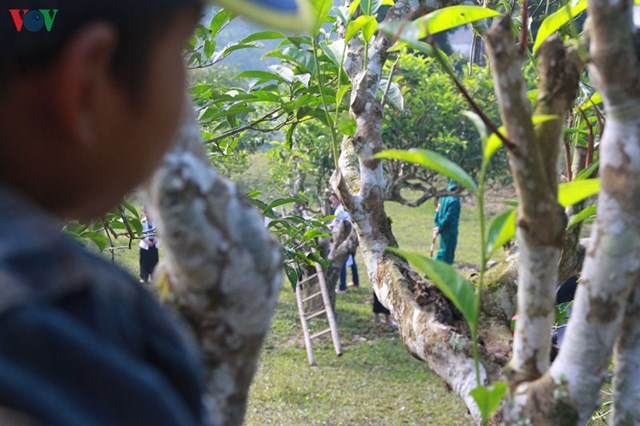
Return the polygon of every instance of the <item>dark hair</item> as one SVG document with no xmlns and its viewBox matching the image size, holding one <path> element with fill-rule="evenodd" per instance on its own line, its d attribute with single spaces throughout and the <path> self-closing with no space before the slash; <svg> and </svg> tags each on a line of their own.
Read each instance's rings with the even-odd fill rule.
<svg viewBox="0 0 640 426">
<path fill-rule="evenodd" d="M 145 73 L 149 58 L 148 54 L 156 41 L 171 23 L 177 11 L 189 7 L 200 8 L 202 0 L 18 0 L 11 2 L 5 10 L 0 11 L 0 86 L 11 83 L 12 76 L 20 76 L 45 70 L 55 60 L 71 37 L 86 25 L 92 22 L 103 21 L 114 25 L 118 33 L 118 43 L 112 64 L 114 75 L 120 82 L 128 86 L 137 86 Z"/>
</svg>

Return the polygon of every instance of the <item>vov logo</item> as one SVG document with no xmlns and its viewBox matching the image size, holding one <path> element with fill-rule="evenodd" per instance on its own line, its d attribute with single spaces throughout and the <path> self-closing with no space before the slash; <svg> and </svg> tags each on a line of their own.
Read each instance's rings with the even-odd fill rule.
<svg viewBox="0 0 640 426">
<path fill-rule="evenodd" d="M 23 28 L 30 32 L 39 32 L 44 28 L 48 32 L 50 32 L 54 24 L 59 9 L 9 9 L 9 10 L 17 31 L 21 32 Z"/>
</svg>

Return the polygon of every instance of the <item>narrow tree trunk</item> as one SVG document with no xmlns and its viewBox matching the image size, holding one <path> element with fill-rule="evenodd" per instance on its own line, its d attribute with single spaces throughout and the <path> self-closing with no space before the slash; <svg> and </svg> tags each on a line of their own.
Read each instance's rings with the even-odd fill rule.
<svg viewBox="0 0 640 426">
<path fill-rule="evenodd" d="M 209 166 L 203 150 L 198 125 L 190 116 L 183 128 L 177 144 L 166 156 L 147 188 L 146 194 L 154 214 L 166 254 L 160 266 L 159 287 L 171 290 L 173 304 L 191 327 L 200 343 L 207 371 L 207 391 L 214 424 L 241 425 L 245 414 L 249 387 L 256 369 L 261 346 L 268 330 L 277 300 L 281 283 L 282 254 L 275 239 L 262 225 L 262 218 L 236 187 L 222 178 Z"/>
<path fill-rule="evenodd" d="M 509 150 L 509 159 L 520 203 L 518 208 L 517 233 L 520 255 L 518 286 L 518 320 L 516 326 L 513 355 L 508 374 L 512 389 L 521 383 L 539 378 L 549 367 L 550 333 L 554 318 L 555 286 L 558 280 L 558 263 L 562 246 L 566 217 L 557 200 L 557 178 L 556 167 L 564 119 L 572 103 L 576 90 L 581 67 L 577 55 L 566 51 L 559 38 L 548 39 L 541 48 L 539 65 L 540 79 L 536 110 L 537 115 L 557 115 L 556 119 L 541 124 L 534 128 L 522 70 L 522 58 L 514 42 L 510 17 L 506 16 L 485 34 L 502 119 L 513 146 Z"/>
</svg>

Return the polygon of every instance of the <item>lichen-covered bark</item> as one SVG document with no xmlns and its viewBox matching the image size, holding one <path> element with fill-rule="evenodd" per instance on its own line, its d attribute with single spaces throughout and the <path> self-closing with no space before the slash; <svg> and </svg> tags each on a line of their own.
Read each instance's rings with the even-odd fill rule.
<svg viewBox="0 0 640 426">
<path fill-rule="evenodd" d="M 557 176 L 556 167 L 564 120 L 575 95 L 581 66 L 576 54 L 565 48 L 558 38 L 550 38 L 540 49 L 538 98 L 536 104 L 535 115 L 556 115 L 556 119 L 534 126 L 532 120 L 533 115 L 526 92 L 526 86 L 521 69 L 523 60 L 514 42 L 510 17 L 506 16 L 498 22 L 485 34 L 501 115 L 509 137 L 515 146 L 509 150 L 509 160 L 519 199 L 517 226 L 517 236 L 520 252 L 518 287 L 518 320 L 515 333 L 513 356 L 508 373 L 511 386 L 540 377 L 548 369 L 550 345 L 549 335 L 554 317 L 555 286 L 558 275 L 557 265 L 560 255 L 566 218 L 563 210 L 557 201 Z"/>
<path fill-rule="evenodd" d="M 190 116 L 185 123 L 176 145 L 167 155 L 149 183 L 146 194 L 159 230 L 165 254 L 160 266 L 159 286 L 171 289 L 173 304 L 195 333 L 203 353 L 207 376 L 207 391 L 212 420 L 216 424 L 241 425 L 245 414 L 249 387 L 256 369 L 261 346 L 268 330 L 275 307 L 281 282 L 282 254 L 274 238 L 263 226 L 261 217 L 236 186 L 220 177 L 209 165 L 203 150 L 198 125 Z"/>
</svg>

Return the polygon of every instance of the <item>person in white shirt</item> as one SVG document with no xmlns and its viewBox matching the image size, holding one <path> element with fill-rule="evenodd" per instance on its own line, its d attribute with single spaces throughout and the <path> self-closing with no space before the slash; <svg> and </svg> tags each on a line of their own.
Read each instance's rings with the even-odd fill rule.
<svg viewBox="0 0 640 426">
<path fill-rule="evenodd" d="M 357 266 L 355 260 L 355 251 L 350 252 L 341 270 L 339 285 L 337 292 L 342 293 L 347 291 L 346 279 L 347 273 L 347 269 L 350 265 L 352 272 L 354 287 L 359 287 L 359 278 Z M 343 221 L 350 221 L 350 216 L 345 210 L 338 197 L 333 193 L 330 197 L 330 204 L 333 210 L 333 214 L 337 217 L 330 223 L 330 228 L 333 228 Z"/>
<path fill-rule="evenodd" d="M 151 218 L 145 207 L 143 210 L 144 218 L 142 222 L 142 238 L 139 244 L 140 250 L 139 262 L 140 266 L 140 283 L 147 283 L 159 261 L 159 254 L 158 249 L 159 243 L 156 234 L 156 229 Z"/>
</svg>

